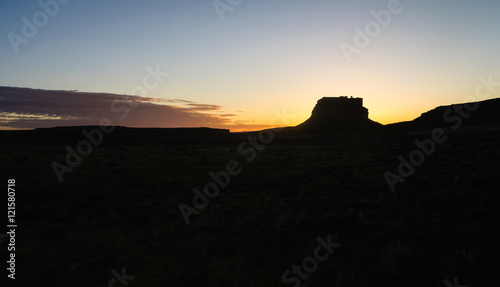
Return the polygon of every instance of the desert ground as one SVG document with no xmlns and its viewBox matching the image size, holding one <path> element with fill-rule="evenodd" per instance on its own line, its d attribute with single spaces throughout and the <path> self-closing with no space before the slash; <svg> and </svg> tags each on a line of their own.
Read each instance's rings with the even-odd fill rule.
<svg viewBox="0 0 500 287">
<path fill-rule="evenodd" d="M 3 180 L 14 178 L 16 182 L 16 248 L 17 275 L 25 286 L 121 286 L 111 271 L 126 273 L 128 286 L 445 286 L 456 278 L 462 286 L 499 286 L 500 252 L 497 235 L 500 222 L 500 179 L 500 133 L 486 129 L 446 130 L 447 141 L 436 145 L 435 151 L 402 182 L 398 182 L 393 193 L 383 174 L 388 171 L 397 174 L 400 155 L 406 158 L 416 149 L 415 139 L 431 138 L 432 129 L 420 129 L 401 132 L 347 133 L 325 136 L 296 136 L 276 131 L 253 148 L 248 137 L 260 138 L 258 134 L 239 133 L 221 137 L 187 138 L 146 134 L 139 131 L 116 131 L 106 136 L 81 163 L 59 181 L 51 165 L 55 161 L 65 164 L 66 146 L 76 147 L 82 137 L 81 128 L 74 128 L 71 132 L 1 131 L 1 167 Z M 240 172 L 230 177 L 229 182 L 186 222 L 179 208 L 181 203 L 193 208 L 194 188 L 202 190 L 207 183 L 215 181 L 209 174 L 226 170 L 229 162 Z M 325 260 L 321 250 L 322 261 L 313 259 L 319 238 L 340 244 Z M 0 252 L 2 258 L 8 257 L 5 245 Z M 293 265 L 299 266 L 302 271 L 294 275 Z"/>
</svg>

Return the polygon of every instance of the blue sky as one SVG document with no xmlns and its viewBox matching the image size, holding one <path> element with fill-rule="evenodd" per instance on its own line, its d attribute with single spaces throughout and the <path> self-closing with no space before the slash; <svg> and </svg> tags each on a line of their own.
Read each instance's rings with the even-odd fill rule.
<svg viewBox="0 0 500 287">
<path fill-rule="evenodd" d="M 234 114 L 232 122 L 264 127 L 273 116 L 271 110 L 285 107 L 296 115 L 293 124 L 298 124 L 308 117 L 317 100 L 326 96 L 362 96 L 372 119 L 384 123 L 410 120 L 436 106 L 460 102 L 474 93 L 479 77 L 491 75 L 500 81 L 500 35 L 500 2 L 480 0 L 399 1 L 400 13 L 391 15 L 390 23 L 381 29 L 358 54 L 353 54 L 349 63 L 339 46 L 343 42 L 353 44 L 356 26 L 364 31 L 366 24 L 374 20 L 371 11 L 387 10 L 389 1 L 333 1 L 309 0 L 244 1 L 219 17 L 212 1 L 144 1 L 122 0 L 91 1 L 72 0 L 65 4 L 58 4 L 59 10 L 28 42 L 20 44 L 16 55 L 8 36 L 10 32 L 22 36 L 23 16 L 33 22 L 33 15 L 42 10 L 37 1 L 0 1 L 0 86 L 129 94 L 134 87 L 141 84 L 147 67 L 159 67 L 170 76 L 156 88 L 148 92 L 147 97 L 166 99 L 180 99 L 206 105 L 218 105 L 219 113 Z M 500 92 L 496 91 L 489 98 L 500 97 Z M 181 121 L 171 126 L 183 126 Z"/>
</svg>

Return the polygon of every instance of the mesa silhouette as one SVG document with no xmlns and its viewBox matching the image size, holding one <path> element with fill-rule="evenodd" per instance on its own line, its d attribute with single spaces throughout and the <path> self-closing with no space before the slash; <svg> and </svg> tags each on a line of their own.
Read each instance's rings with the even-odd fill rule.
<svg viewBox="0 0 500 287">
<path fill-rule="evenodd" d="M 373 121 L 368 118 L 368 109 L 363 106 L 363 98 L 333 97 L 324 97 L 318 101 L 312 112 L 311 117 L 303 123 L 294 128 L 297 130 L 308 133 L 326 133 L 343 131 L 366 130 L 370 130 L 381 127 L 381 124 Z"/>
<path fill-rule="evenodd" d="M 342 97 L 326 97 L 319 99 L 310 116 L 305 122 L 293 127 L 286 127 L 280 135 L 297 137 L 313 135 L 324 135 L 329 136 L 347 133 L 363 133 L 394 132 L 431 127 L 444 127 L 456 117 L 461 117 L 461 126 L 481 130 L 500 129 L 500 98 L 492 99 L 478 102 L 440 106 L 423 113 L 415 120 L 384 125 L 369 119 L 368 109 L 363 106 L 363 98 Z M 122 96 L 113 94 L 95 93 L 88 93 L 72 91 L 52 91 L 36 89 L 5 87 L 0 87 L 0 93 L 2 97 L 4 106 L 3 113 L 23 113 L 23 106 L 39 103 L 31 113 L 56 114 L 61 111 L 54 99 L 75 99 L 80 96 L 84 99 L 91 99 L 95 101 L 103 97 L 108 101 Z M 206 127 L 200 128 L 129 128 L 117 125 L 113 133 L 113 137 L 130 141 L 142 141 L 148 139 L 168 141 L 184 140 L 188 141 L 213 140 L 233 138 L 246 133 L 232 133 L 227 129 L 218 129 Z M 31 131 L 15 131 L 19 136 L 36 137 L 42 136 L 52 138 L 63 136 L 68 139 L 81 137 L 81 130 L 85 128 L 89 129 L 97 126 L 81 125 L 68 125 L 61 127 L 45 127 L 37 128 Z M 475 111 L 470 113 L 463 109 L 463 105 L 478 107 Z M 126 100 L 130 100 L 131 96 L 127 96 Z M 16 102 L 16 98 L 23 99 Z M 8 131 L 0 131 L 1 134 Z"/>
</svg>

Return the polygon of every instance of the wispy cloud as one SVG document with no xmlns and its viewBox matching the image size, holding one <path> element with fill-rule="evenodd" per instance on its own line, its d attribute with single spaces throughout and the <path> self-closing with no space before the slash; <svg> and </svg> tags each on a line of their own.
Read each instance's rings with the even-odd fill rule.
<svg viewBox="0 0 500 287">
<path fill-rule="evenodd" d="M 217 105 L 201 104 L 194 103 L 193 103 L 186 104 L 189 106 L 188 110 L 195 111 L 204 111 L 202 112 L 209 111 L 218 111 L 222 110 L 222 107 Z"/>
</svg>

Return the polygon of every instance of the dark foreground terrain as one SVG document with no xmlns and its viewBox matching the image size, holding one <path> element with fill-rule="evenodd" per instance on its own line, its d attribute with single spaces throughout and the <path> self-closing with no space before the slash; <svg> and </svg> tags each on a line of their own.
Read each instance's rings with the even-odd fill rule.
<svg viewBox="0 0 500 287">
<path fill-rule="evenodd" d="M 286 132 L 262 135 L 267 143 L 258 142 L 251 152 L 249 134 L 207 134 L 200 138 L 150 131 L 119 129 L 105 136 L 103 142 L 68 173 L 64 173 L 60 184 L 51 164 L 55 161 L 66 165 L 66 145 L 76 148 L 83 139 L 82 129 L 0 132 L 0 165 L 2 185 L 7 193 L 7 179 L 16 179 L 16 286 L 300 286 L 347 286 L 500 286 L 500 239 L 500 134 L 497 128 L 463 128 L 457 131 L 446 130 L 448 138 L 403 181 L 396 183 L 394 194 L 383 176 L 388 171 L 397 175 L 400 155 L 407 159 L 412 151 L 418 149 L 413 141 L 431 138 L 432 128 L 410 130 L 297 137 Z M 239 174 L 230 176 L 230 182 L 207 202 L 199 201 L 205 208 L 190 216 L 187 225 L 178 207 L 182 203 L 193 208 L 193 188 L 201 189 L 213 180 L 209 172 L 219 173 L 236 162 L 241 169 Z M 330 255 L 324 247 L 317 253 L 318 238 L 340 244 Z M 9 257 L 6 239 L 0 238 L 1 267 Z M 0 286 L 11 286 L 13 282 L 2 267 Z M 2 222 L 6 225 L 7 209 L 4 205 Z"/>
</svg>

